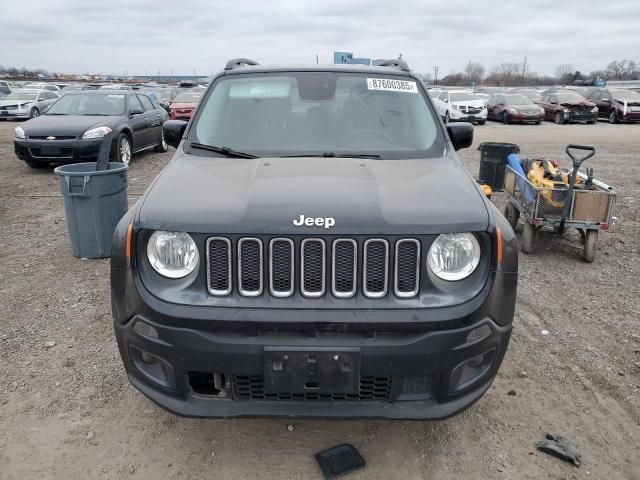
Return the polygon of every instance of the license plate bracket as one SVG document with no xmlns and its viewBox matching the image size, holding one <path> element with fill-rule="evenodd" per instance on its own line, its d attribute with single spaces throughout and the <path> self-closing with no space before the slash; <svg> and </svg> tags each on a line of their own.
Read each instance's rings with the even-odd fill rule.
<svg viewBox="0 0 640 480">
<path fill-rule="evenodd" d="M 43 155 L 57 155 L 61 154 L 61 147 L 56 146 L 44 145 L 40 147 L 40 153 Z"/>
<path fill-rule="evenodd" d="M 281 393 L 302 394 L 307 393 L 328 394 L 332 393 L 355 394 L 359 393 L 360 365 L 361 361 L 359 349 L 346 347 L 335 348 L 265 347 L 264 352 L 264 365 L 265 393 Z"/>
</svg>

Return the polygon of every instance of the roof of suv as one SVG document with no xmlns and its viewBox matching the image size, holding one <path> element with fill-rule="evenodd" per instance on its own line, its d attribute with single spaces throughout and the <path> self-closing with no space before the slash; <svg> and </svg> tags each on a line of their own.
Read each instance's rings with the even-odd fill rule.
<svg viewBox="0 0 640 480">
<path fill-rule="evenodd" d="M 375 66 L 351 64 L 331 64 L 327 65 L 303 65 L 299 66 L 293 65 L 244 65 L 229 69 L 225 69 L 223 73 L 225 75 L 255 73 L 286 72 L 334 72 L 357 73 L 368 73 L 380 75 L 390 75 L 412 77 L 412 73 L 398 68 L 382 66 Z"/>
</svg>

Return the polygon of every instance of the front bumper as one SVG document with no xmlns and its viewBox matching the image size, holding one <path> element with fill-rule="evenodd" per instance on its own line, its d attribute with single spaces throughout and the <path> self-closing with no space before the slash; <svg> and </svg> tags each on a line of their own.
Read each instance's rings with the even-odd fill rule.
<svg viewBox="0 0 640 480">
<path fill-rule="evenodd" d="M 16 155 L 19 159 L 33 163 L 63 163 L 86 162 L 97 161 L 100 146 L 103 139 L 98 139 L 84 140 L 80 139 L 56 140 L 38 140 L 26 138 L 28 139 L 14 139 L 14 150 Z"/>
<path fill-rule="evenodd" d="M 192 117 L 193 111 L 185 112 L 179 112 L 171 111 L 169 113 L 170 115 L 170 119 L 175 120 L 188 120 Z"/>
<path fill-rule="evenodd" d="M 566 122 L 596 122 L 598 118 L 598 113 L 569 111 L 569 112 L 564 113 L 564 118 Z"/>
<path fill-rule="evenodd" d="M 115 333 L 123 363 L 132 384 L 160 406 L 178 415 L 197 417 L 247 417 L 262 416 L 415 419 L 439 419 L 449 417 L 472 405 L 489 387 L 503 359 L 510 337 L 515 297 L 516 274 L 497 273 L 490 292 L 459 319 L 441 326 L 408 326 L 413 318 L 424 313 L 406 309 L 383 312 L 389 323 L 405 328 L 390 329 L 373 324 L 368 328 L 350 329 L 346 318 L 365 318 L 382 312 L 343 311 L 344 326 L 335 323 L 321 328 L 322 313 L 312 310 L 297 311 L 309 326 L 279 324 L 276 328 L 243 319 L 251 314 L 236 310 L 237 321 L 208 321 L 174 315 L 175 307 L 165 308 L 155 301 L 153 310 L 141 299 L 148 294 L 138 292 L 139 285 L 123 269 L 112 274 L 113 300 Z M 266 360 L 269 351 L 339 354 L 347 350 L 358 366 L 354 371 L 356 389 L 346 392 L 330 383 L 318 394 L 281 385 L 275 390 L 269 386 L 269 364 Z M 119 315 L 135 311 L 126 321 L 118 320 Z M 470 339 L 471 332 L 483 334 Z M 125 291 L 126 298 L 118 299 Z"/>
<path fill-rule="evenodd" d="M 621 110 L 620 112 L 620 117 L 622 121 L 626 121 L 635 122 L 640 121 L 640 111 L 627 111 L 625 115 Z"/>
<path fill-rule="evenodd" d="M 0 119 L 27 119 L 31 118 L 30 109 L 25 109 L 17 110 L 19 109 L 11 110 L 3 110 L 0 106 Z"/>
<path fill-rule="evenodd" d="M 477 113 L 470 114 L 459 110 L 450 110 L 450 120 L 453 121 L 476 122 L 481 121 L 487 121 L 487 111 L 488 110 L 484 109 Z"/>
<path fill-rule="evenodd" d="M 540 122 L 545 119 L 543 113 L 534 114 L 532 115 L 520 113 L 515 113 L 513 114 L 508 114 L 510 121 L 515 122 L 527 123 L 528 122 L 536 122 L 534 123 Z"/>
</svg>

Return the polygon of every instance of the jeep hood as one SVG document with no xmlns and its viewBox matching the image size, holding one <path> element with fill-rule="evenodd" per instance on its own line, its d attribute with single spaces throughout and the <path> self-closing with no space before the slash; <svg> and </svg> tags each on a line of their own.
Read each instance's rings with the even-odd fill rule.
<svg viewBox="0 0 640 480">
<path fill-rule="evenodd" d="M 303 234 L 308 235 L 339 234 L 420 234 L 486 230 L 489 219 L 484 197 L 471 177 L 458 161 L 449 157 L 406 160 L 386 160 L 335 158 L 267 158 L 251 159 L 223 158 L 186 155 L 179 148 L 177 154 L 146 192 L 139 209 L 138 220 L 142 228 L 205 233 Z M 335 219 L 335 226 L 329 229 L 322 226 L 294 226 L 292 221 L 300 216 Z"/>
</svg>

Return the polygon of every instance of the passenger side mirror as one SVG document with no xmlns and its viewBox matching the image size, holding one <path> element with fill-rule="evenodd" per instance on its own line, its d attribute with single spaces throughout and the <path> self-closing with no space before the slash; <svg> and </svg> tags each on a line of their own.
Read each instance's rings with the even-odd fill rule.
<svg viewBox="0 0 640 480">
<path fill-rule="evenodd" d="M 173 146 L 174 148 L 178 147 L 184 134 L 184 132 L 188 124 L 188 122 L 181 120 L 169 120 L 163 123 L 163 127 L 164 137 L 167 144 Z"/>
<path fill-rule="evenodd" d="M 453 146 L 456 151 L 460 149 L 467 148 L 471 146 L 473 142 L 474 127 L 471 123 L 461 122 L 447 124 L 446 126 L 449 137 Z"/>
</svg>

